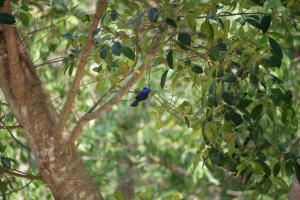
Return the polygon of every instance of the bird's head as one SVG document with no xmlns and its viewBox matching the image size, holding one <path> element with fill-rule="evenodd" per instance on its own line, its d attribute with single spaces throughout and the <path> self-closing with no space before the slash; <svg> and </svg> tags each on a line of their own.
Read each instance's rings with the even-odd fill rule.
<svg viewBox="0 0 300 200">
<path fill-rule="evenodd" d="M 143 91 L 149 93 L 151 92 L 151 89 L 147 87 L 145 87 L 144 86 Z"/>
</svg>

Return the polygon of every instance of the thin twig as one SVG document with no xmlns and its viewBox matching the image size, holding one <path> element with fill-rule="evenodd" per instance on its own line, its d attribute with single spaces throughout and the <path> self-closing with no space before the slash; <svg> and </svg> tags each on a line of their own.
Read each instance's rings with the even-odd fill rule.
<svg viewBox="0 0 300 200">
<path fill-rule="evenodd" d="M 22 173 L 14 171 L 10 169 L 3 167 L 0 166 L 0 172 L 3 172 L 10 175 L 22 178 L 24 178 L 32 180 L 41 180 L 41 177 L 39 176 L 29 174 L 22 172 Z"/>
<path fill-rule="evenodd" d="M 101 177 L 105 175 L 106 174 L 111 171 L 118 166 L 117 164 L 115 165 L 111 168 L 101 173 L 93 175 L 93 177 L 97 177 L 101 176 Z"/>
<path fill-rule="evenodd" d="M 45 30 L 50 28 L 54 25 L 56 25 L 62 22 L 67 20 L 69 17 L 70 16 L 66 17 L 67 18 L 60 20 L 62 19 L 58 20 L 58 22 L 54 24 L 49 24 L 51 25 L 38 29 L 34 30 L 30 32 L 23 38 L 21 40 L 18 46 L 18 47 L 31 35 L 37 32 Z"/>
<path fill-rule="evenodd" d="M 88 112 L 89 113 L 91 113 L 97 106 L 101 104 L 104 99 L 108 94 L 112 93 L 112 91 L 116 86 L 117 85 L 112 85 L 114 86 L 110 86 L 112 87 L 108 89 L 97 101 L 94 105 Z M 126 76 L 122 77 L 121 81 L 120 79 L 119 82 L 120 83 L 130 74 L 129 72 Z"/>
<path fill-rule="evenodd" d="M 111 92 L 115 87 L 115 85 L 114 85 L 104 93 L 97 101 L 91 109 L 90 107 L 90 111 L 89 109 L 88 113 L 92 113 L 96 107 L 100 104 L 107 95 L 111 93 Z"/>
<path fill-rule="evenodd" d="M 94 80 L 96 81 L 91 81 L 86 83 L 80 84 L 79 88 L 80 87 L 83 87 L 90 84 L 96 83 L 102 79 L 101 77 L 100 79 Z"/>
<path fill-rule="evenodd" d="M 232 13 L 220 14 L 222 13 L 224 12 L 222 12 L 218 14 L 213 15 L 199 16 L 195 18 L 202 19 L 213 19 L 219 17 L 227 17 L 241 15 L 263 15 L 267 13 L 264 13 L 256 12 L 242 13 L 244 12 L 238 13 Z"/>
<path fill-rule="evenodd" d="M 4 193 L 2 193 L 0 196 L 5 196 L 19 191 L 29 186 L 29 184 L 33 182 L 33 180 L 30 181 L 25 185 L 23 187 L 19 188 L 7 193 L 2 194 Z"/>
<path fill-rule="evenodd" d="M 13 125 L 11 126 L 0 126 L 0 129 L 18 129 L 23 127 L 20 125 Z"/>
<path fill-rule="evenodd" d="M 147 156 L 150 161 L 154 163 L 158 164 L 168 169 L 175 174 L 179 176 L 187 176 L 187 173 L 185 169 L 177 166 L 173 164 L 169 163 L 168 162 L 157 157 L 155 156 L 149 155 Z"/>
<path fill-rule="evenodd" d="M 8 131 L 11 137 L 21 146 L 27 150 L 30 151 L 29 147 L 28 147 L 25 145 L 14 136 L 10 129 L 8 129 L 4 122 L 0 121 L 0 122 L 4 128 Z"/>
<path fill-rule="evenodd" d="M 36 67 L 36 68 L 41 66 L 50 64 L 63 61 L 66 57 L 62 56 L 63 57 L 60 57 L 48 60 L 40 64 L 34 66 Z"/>
</svg>

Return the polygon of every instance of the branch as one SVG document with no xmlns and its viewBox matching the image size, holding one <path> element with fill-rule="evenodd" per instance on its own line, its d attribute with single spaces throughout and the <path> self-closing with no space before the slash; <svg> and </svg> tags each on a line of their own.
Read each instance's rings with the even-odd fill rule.
<svg viewBox="0 0 300 200">
<path fill-rule="evenodd" d="M 246 13 L 244 12 L 238 13 L 222 12 L 221 13 L 212 15 L 200 16 L 199 16 L 195 18 L 202 19 L 211 19 L 217 17 L 227 17 L 241 15 L 263 15 L 267 13 L 253 12 Z"/>
<path fill-rule="evenodd" d="M 64 56 L 60 57 L 48 60 L 40 64 L 34 66 L 37 67 L 35 68 L 41 67 L 41 66 L 50 64 L 63 61 L 66 57 L 67 59 L 67 56 Z"/>
<path fill-rule="evenodd" d="M 136 82 L 141 78 L 143 74 L 148 68 L 155 54 L 156 48 L 157 48 L 158 40 L 157 40 L 152 43 L 155 45 L 152 50 L 145 58 L 143 62 L 141 67 L 140 67 L 138 72 L 135 72 L 125 85 L 119 91 L 116 95 L 112 97 L 109 101 L 99 108 L 93 112 L 85 114 L 77 123 L 73 129 L 68 140 L 69 142 L 73 142 L 77 139 L 80 134 L 83 127 L 86 124 L 90 121 L 98 117 L 107 112 L 116 104 L 122 99 Z"/>
<path fill-rule="evenodd" d="M 21 39 L 20 40 L 19 45 L 22 44 L 23 44 L 23 43 L 27 38 L 33 34 L 35 34 L 37 32 L 49 29 L 54 25 L 57 25 L 62 22 L 67 21 L 65 20 L 69 18 L 70 17 L 65 17 L 67 18 L 60 20 L 62 19 L 58 20 L 58 22 L 54 24 L 51 23 L 51 25 L 38 29 L 36 29 L 30 32 L 28 32 L 26 36 L 25 36 Z"/>
<path fill-rule="evenodd" d="M 163 160 L 163 161 L 159 158 L 155 156 L 147 155 L 148 159 L 154 163 L 161 165 L 168 169 L 173 173 L 179 176 L 187 176 L 187 173 L 185 169 L 177 166 L 173 164 L 167 162 Z"/>
<path fill-rule="evenodd" d="M 288 200 L 299 200 L 300 196 L 300 186 L 294 174 L 293 179 L 292 186 L 290 191 L 288 195 Z"/>
<path fill-rule="evenodd" d="M 18 50 L 16 32 L 15 27 L 11 25 L 3 25 L 4 30 L 5 34 L 5 38 L 7 47 L 9 66 L 10 78 L 10 86 L 12 90 L 12 92 L 14 96 L 19 103 L 23 100 L 25 95 L 24 84 L 25 81 L 24 78 L 21 68 Z M 6 0 L 4 6 L 3 11 L 11 14 L 11 0 Z"/>
<path fill-rule="evenodd" d="M 21 146 L 27 150 L 30 151 L 29 147 L 28 147 L 25 145 L 14 136 L 10 129 L 6 126 L 4 122 L 0 121 L 0 122 L 4 128 L 5 129 L 9 132 L 10 136 Z"/>
<path fill-rule="evenodd" d="M 0 125 L 0 129 L 4 129 L 8 130 L 15 129 L 19 129 L 23 127 L 24 126 L 19 125 L 5 126 Z"/>
<path fill-rule="evenodd" d="M 88 112 L 88 113 L 92 113 L 96 108 L 99 104 L 100 106 L 100 104 L 109 93 L 110 95 L 110 92 L 117 86 L 114 85 L 104 93 L 97 101 L 93 106 Z"/>
<path fill-rule="evenodd" d="M 19 191 L 29 186 L 33 181 L 32 179 L 31 181 L 30 181 L 25 185 L 17 189 L 15 189 L 12 191 L 6 193 L 2 193 L 0 196 L 6 197 L 6 196 Z"/>
<path fill-rule="evenodd" d="M 117 85 L 112 85 L 114 86 L 110 86 L 112 87 L 108 89 L 97 101 L 88 112 L 88 113 L 92 113 L 97 107 L 98 106 L 101 104 L 105 97 L 107 97 L 107 95 L 109 95 L 116 86 Z M 123 78 L 119 80 L 119 84 L 120 83 L 127 77 L 125 76 L 126 77 L 121 77 Z"/>
<path fill-rule="evenodd" d="M 30 175 L 32 174 L 28 174 L 21 172 L 23 173 L 20 173 L 10 170 L 9 169 L 4 167 L 0 167 L 0 172 L 3 172 L 13 176 L 24 178 L 32 180 L 41 180 L 41 177 L 40 176 Z"/>
<path fill-rule="evenodd" d="M 80 83 L 81 79 L 83 78 L 84 72 L 84 68 L 87 63 L 89 53 L 93 45 L 93 31 L 97 28 L 104 10 L 106 4 L 106 0 L 98 0 L 97 7 L 94 19 L 88 31 L 88 35 L 86 43 L 81 55 L 76 73 L 71 88 L 67 97 L 67 99 L 60 116 L 60 120 L 56 130 L 58 134 L 62 132 L 63 129 L 66 124 L 68 116 L 70 112 L 77 93 Z"/>
</svg>

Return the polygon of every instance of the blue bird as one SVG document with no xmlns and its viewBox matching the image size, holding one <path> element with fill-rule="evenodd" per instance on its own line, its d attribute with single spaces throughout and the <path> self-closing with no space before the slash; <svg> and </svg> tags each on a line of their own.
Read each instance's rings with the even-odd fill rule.
<svg viewBox="0 0 300 200">
<path fill-rule="evenodd" d="M 151 91 L 151 89 L 146 87 L 144 87 L 142 91 L 138 93 L 136 97 L 135 96 L 135 100 L 131 105 L 131 106 L 136 107 L 140 101 L 146 100 L 148 98 L 149 94 Z"/>
</svg>

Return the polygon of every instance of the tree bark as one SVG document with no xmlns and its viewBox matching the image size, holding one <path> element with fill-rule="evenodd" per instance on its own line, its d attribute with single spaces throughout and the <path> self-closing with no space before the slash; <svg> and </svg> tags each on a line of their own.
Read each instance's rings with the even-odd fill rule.
<svg viewBox="0 0 300 200">
<path fill-rule="evenodd" d="M 291 200 L 300 200 L 300 186 L 298 182 L 296 177 L 294 175 L 293 180 L 292 187 L 289 193 L 289 195 L 288 199 Z"/>
<path fill-rule="evenodd" d="M 29 145 L 38 165 L 40 174 L 43 180 L 48 186 L 56 199 L 60 200 L 71 199 L 98 200 L 103 198 L 85 168 L 77 152 L 73 143 L 63 144 L 61 135 L 57 134 L 53 131 L 58 122 L 58 116 L 47 95 L 44 91 L 35 69 L 27 56 L 26 52 L 18 50 L 17 54 L 20 60 L 17 72 L 17 76 L 22 78 L 24 83 L 21 87 L 14 85 L 12 81 L 16 78 L 16 70 L 12 73 L 9 62 L 7 48 L 11 48 L 6 43 L 5 33 L 7 27 L 0 27 L 0 87 L 14 114 L 18 122 L 21 126 Z M 21 99 L 17 99 L 15 94 L 16 86 L 18 90 L 23 90 L 25 95 Z M 14 36 L 17 44 L 21 43 L 17 38 L 17 33 L 14 27 L 8 27 L 13 29 Z"/>
</svg>

